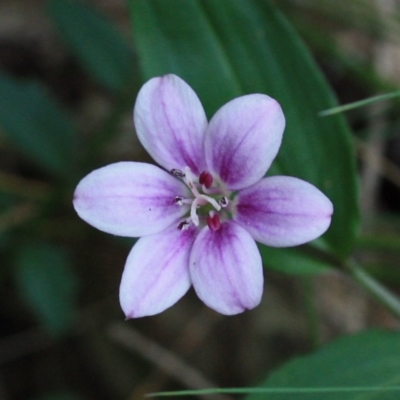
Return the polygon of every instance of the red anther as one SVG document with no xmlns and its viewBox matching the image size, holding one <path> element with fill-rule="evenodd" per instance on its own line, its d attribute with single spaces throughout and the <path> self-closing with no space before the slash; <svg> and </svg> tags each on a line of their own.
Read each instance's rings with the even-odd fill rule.
<svg viewBox="0 0 400 400">
<path fill-rule="evenodd" d="M 213 231 L 217 231 L 221 226 L 221 222 L 218 214 L 216 214 L 212 216 L 208 216 L 206 220 L 208 225 L 209 229 Z"/>
<path fill-rule="evenodd" d="M 213 182 L 213 178 L 211 174 L 209 172 L 205 171 L 204 171 L 200 174 L 199 179 L 199 183 L 203 185 L 207 188 L 209 188 L 211 187 Z"/>
</svg>

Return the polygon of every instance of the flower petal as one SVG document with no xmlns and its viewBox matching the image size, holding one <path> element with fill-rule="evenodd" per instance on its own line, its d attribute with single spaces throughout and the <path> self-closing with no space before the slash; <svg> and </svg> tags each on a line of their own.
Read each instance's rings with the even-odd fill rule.
<svg viewBox="0 0 400 400">
<path fill-rule="evenodd" d="M 119 162 L 93 171 L 80 181 L 75 191 L 73 203 L 76 211 L 83 220 L 100 230 L 116 235 L 133 237 L 146 235 L 160 232 L 175 222 L 188 211 L 188 207 L 175 205 L 173 201 L 175 196 L 188 197 L 188 189 L 178 180 L 160 168 L 149 164 L 134 162 Z"/>
<path fill-rule="evenodd" d="M 207 165 L 210 171 L 218 174 L 229 189 L 236 190 L 252 185 L 263 177 L 277 154 L 280 146 L 285 125 L 285 119 L 279 104 L 269 96 L 260 94 L 253 94 L 234 99 L 222 107 L 211 120 L 206 133 L 205 146 L 205 152 Z"/>
<path fill-rule="evenodd" d="M 284 176 L 275 176 L 263 179 L 256 184 L 239 192 L 237 198 L 237 213 L 233 218 L 242 226 L 259 242 L 274 247 L 284 247 L 300 245 L 316 238 L 323 234 L 329 227 L 334 206 L 324 194 L 311 184 L 297 178 Z"/>
<path fill-rule="evenodd" d="M 142 144 L 155 161 L 169 171 L 174 168 L 182 169 L 187 165 L 196 175 L 204 170 L 204 137 L 207 124 L 207 119 L 203 108 L 195 92 L 180 78 L 171 74 L 149 80 L 141 89 L 138 95 L 134 109 L 134 122 L 137 134 Z"/>
<path fill-rule="evenodd" d="M 247 309 L 252 309 L 260 303 L 263 290 L 263 277 L 261 257 L 254 241 L 246 231 L 234 222 L 229 221 L 222 224 L 220 229 L 213 231 L 206 227 L 201 231 L 194 242 L 190 258 L 190 272 L 193 285 L 198 296 L 206 305 L 223 314 L 231 315 L 240 313 Z"/>
<path fill-rule="evenodd" d="M 120 289 L 120 300 L 121 306 L 127 318 L 133 318 L 153 315 L 161 312 L 173 305 L 187 292 L 191 285 L 189 270 L 189 255 L 196 231 L 195 227 L 184 230 L 180 230 L 174 227 L 160 233 L 140 238 L 131 251 L 128 257 L 123 274 Z"/>
</svg>

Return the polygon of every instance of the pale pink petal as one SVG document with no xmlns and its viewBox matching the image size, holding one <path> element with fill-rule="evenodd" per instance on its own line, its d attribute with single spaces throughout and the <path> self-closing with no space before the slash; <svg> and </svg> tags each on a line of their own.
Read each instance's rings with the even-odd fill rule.
<svg viewBox="0 0 400 400">
<path fill-rule="evenodd" d="M 219 176 L 229 189 L 237 190 L 252 185 L 262 178 L 270 166 L 280 147 L 285 123 L 285 119 L 280 105 L 273 99 L 266 95 L 258 94 L 253 94 L 234 99 L 222 107 L 211 120 L 206 133 L 205 148 L 206 161 L 209 170 Z"/>
<path fill-rule="evenodd" d="M 128 257 L 123 274 L 120 289 L 120 300 L 121 306 L 127 318 L 133 318 L 153 315 L 161 312 L 175 304 L 187 291 L 191 285 L 189 270 L 189 253 L 197 230 L 193 227 L 183 231 L 174 227 L 160 233 L 140 238 L 133 248 Z"/>
<path fill-rule="evenodd" d="M 102 231 L 121 236 L 136 237 L 160 232 L 172 224 L 177 224 L 178 219 L 188 211 L 188 207 L 175 205 L 173 200 L 175 196 L 187 197 L 188 191 L 184 184 L 160 168 L 150 164 L 134 162 L 120 162 L 95 170 L 82 179 L 75 190 L 73 203 L 76 211 L 83 220 Z"/>
<path fill-rule="evenodd" d="M 261 300 L 263 289 L 263 275 L 261 258 L 257 247 L 254 241 L 246 231 L 234 222 L 229 221 L 223 223 L 218 231 L 212 231 L 207 227 L 203 228 L 195 240 L 190 257 L 190 272 L 193 285 L 198 296 L 206 305 L 223 314 L 230 315 L 237 314 L 257 306 Z"/>
<path fill-rule="evenodd" d="M 297 178 L 284 176 L 276 176 L 263 179 L 256 184 L 239 192 L 236 199 L 237 203 L 237 213 L 233 218 L 243 227 L 259 242 L 269 246 L 278 247 L 296 246 L 312 240 L 323 234 L 329 227 L 333 210 L 333 206 L 329 199 L 319 190 L 311 184 Z"/>
<path fill-rule="evenodd" d="M 196 175 L 204 171 L 204 137 L 207 124 L 207 119 L 202 106 L 195 92 L 180 78 L 171 74 L 149 80 L 141 89 L 137 98 L 134 110 L 134 122 L 137 134 L 142 144 L 155 161 L 169 171 L 173 169 L 182 169 L 187 165 Z"/>
</svg>

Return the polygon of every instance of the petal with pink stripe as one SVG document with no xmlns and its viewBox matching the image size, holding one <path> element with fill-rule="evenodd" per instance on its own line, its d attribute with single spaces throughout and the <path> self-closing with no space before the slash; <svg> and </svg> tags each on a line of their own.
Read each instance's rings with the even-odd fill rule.
<svg viewBox="0 0 400 400">
<path fill-rule="evenodd" d="M 174 305 L 187 291 L 191 285 L 189 270 L 189 254 L 196 232 L 193 227 L 183 231 L 174 227 L 157 234 L 140 238 L 131 251 L 126 262 L 120 287 L 120 300 L 121 306 L 127 318 L 132 318 L 155 315 Z"/>
<path fill-rule="evenodd" d="M 187 83 L 175 75 L 171 74 L 149 80 L 141 89 L 138 95 L 134 109 L 134 123 L 138 137 L 142 144 L 155 161 L 169 171 L 174 168 L 183 170 L 187 165 L 197 176 L 205 169 L 204 152 L 204 137 L 207 124 L 207 119 L 200 101 L 196 94 Z"/>
<path fill-rule="evenodd" d="M 195 240 L 190 257 L 190 274 L 195 291 L 201 300 L 209 307 L 223 314 L 230 315 L 237 314 L 257 306 L 261 300 L 263 289 L 263 275 L 261 258 L 255 242 L 247 232 L 233 221 L 223 222 L 219 230 L 214 231 L 204 227 Z"/>
<path fill-rule="evenodd" d="M 237 190 L 254 184 L 264 176 L 276 156 L 280 146 L 285 125 L 285 119 L 281 108 L 277 101 L 266 95 L 258 94 L 253 94 L 234 99 L 223 106 L 212 118 L 206 133 L 205 148 L 205 153 L 208 170 L 219 176 L 229 190 Z"/>
<path fill-rule="evenodd" d="M 150 164 L 134 162 L 120 162 L 95 170 L 82 179 L 75 190 L 73 204 L 79 216 L 85 221 L 96 228 L 105 232 L 121 236 L 136 237 L 160 232 L 178 221 L 188 210 L 187 206 L 177 206 L 173 201 L 175 196 L 188 197 L 188 190 L 184 184 L 160 168 Z"/>
<path fill-rule="evenodd" d="M 329 199 L 318 189 L 309 183 L 293 177 L 281 176 L 275 176 L 262 179 L 256 184 L 239 192 L 236 199 L 237 203 L 237 212 L 234 219 L 251 234 L 256 241 L 272 247 L 284 247 L 300 245 L 316 238 L 323 234 L 329 227 L 333 211 L 333 206 Z"/>
</svg>

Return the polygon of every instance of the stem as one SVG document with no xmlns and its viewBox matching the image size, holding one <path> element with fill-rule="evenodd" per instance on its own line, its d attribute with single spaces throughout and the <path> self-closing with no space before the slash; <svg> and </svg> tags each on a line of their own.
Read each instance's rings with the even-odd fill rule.
<svg viewBox="0 0 400 400">
<path fill-rule="evenodd" d="M 351 262 L 346 266 L 351 273 L 355 280 L 381 304 L 393 313 L 396 317 L 400 318 L 400 299 L 396 296 L 378 281 L 376 280 L 370 275 L 361 267 L 355 262 Z"/>
</svg>

